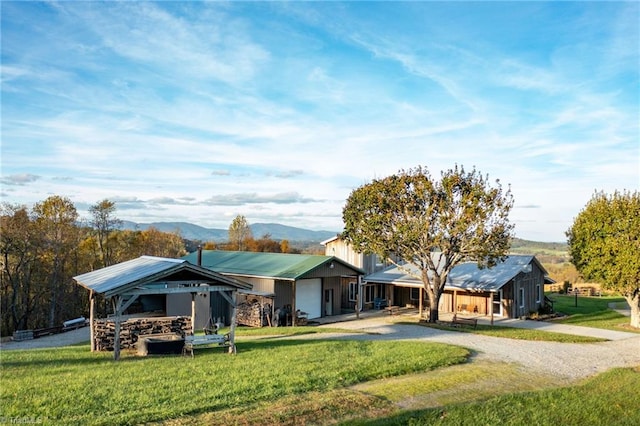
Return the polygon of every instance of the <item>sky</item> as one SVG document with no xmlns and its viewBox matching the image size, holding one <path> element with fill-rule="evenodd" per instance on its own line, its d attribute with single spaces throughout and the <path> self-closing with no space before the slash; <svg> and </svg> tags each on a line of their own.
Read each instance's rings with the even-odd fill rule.
<svg viewBox="0 0 640 426">
<path fill-rule="evenodd" d="M 207 2 L 1 2 L 1 153 L 0 202 L 30 206 L 55 194 L 71 199 L 81 216 L 88 218 L 88 208 L 105 199 L 116 202 L 116 217 L 141 223 L 180 221 L 226 230 L 235 216 L 244 215 L 249 223 L 275 223 L 315 230 L 342 231 L 342 209 L 352 190 L 375 179 L 422 165 L 435 177 L 457 165 L 477 170 L 512 191 L 515 203 L 510 215 L 517 237 L 539 241 L 566 241 L 565 232 L 595 191 L 640 190 L 640 2 Z"/>
</svg>

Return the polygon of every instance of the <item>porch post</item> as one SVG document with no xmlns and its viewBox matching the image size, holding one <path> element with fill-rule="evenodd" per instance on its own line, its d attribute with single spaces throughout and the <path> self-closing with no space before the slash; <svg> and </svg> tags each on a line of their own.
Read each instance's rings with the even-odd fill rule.
<svg viewBox="0 0 640 426">
<path fill-rule="evenodd" d="M 494 323 L 494 319 L 493 304 L 494 294 L 495 293 L 491 292 L 489 294 L 489 305 L 490 319 L 491 317 L 490 324 L 493 325 Z"/>
<path fill-rule="evenodd" d="M 424 291 L 423 287 L 420 287 L 419 290 L 419 320 L 422 319 L 423 315 L 423 295 Z"/>
<path fill-rule="evenodd" d="M 454 289 L 453 298 L 453 304 L 452 311 L 455 313 L 453 314 L 457 314 L 458 309 L 457 308 L 457 291 L 458 290 Z"/>
<path fill-rule="evenodd" d="M 294 279 L 292 286 L 292 292 L 293 294 L 292 299 L 291 310 L 292 326 L 296 326 L 296 306 L 295 302 L 296 298 L 296 282 Z"/>
</svg>

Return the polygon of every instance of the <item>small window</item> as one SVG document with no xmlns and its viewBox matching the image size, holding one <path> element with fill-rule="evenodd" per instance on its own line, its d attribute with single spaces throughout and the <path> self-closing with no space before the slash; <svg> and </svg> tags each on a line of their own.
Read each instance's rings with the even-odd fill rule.
<svg viewBox="0 0 640 426">
<path fill-rule="evenodd" d="M 358 287 L 357 282 L 349 282 L 349 301 L 356 302 L 358 293 Z"/>
<path fill-rule="evenodd" d="M 411 288 L 410 295 L 410 299 L 413 300 L 419 300 L 419 296 L 421 294 L 419 293 L 420 289 L 418 288 Z"/>
<path fill-rule="evenodd" d="M 541 297 L 540 284 L 536 285 L 536 302 L 539 303 L 540 303 Z"/>
<path fill-rule="evenodd" d="M 525 292 L 524 288 L 521 287 L 519 293 L 520 291 L 520 308 L 524 308 L 525 304 Z"/>
<path fill-rule="evenodd" d="M 365 287 L 365 303 L 373 303 L 374 299 L 374 296 L 375 286 L 371 285 Z"/>
</svg>

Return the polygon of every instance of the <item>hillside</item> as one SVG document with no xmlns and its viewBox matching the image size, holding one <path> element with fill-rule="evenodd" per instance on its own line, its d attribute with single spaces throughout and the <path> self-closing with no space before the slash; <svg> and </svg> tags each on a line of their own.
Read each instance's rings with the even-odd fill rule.
<svg viewBox="0 0 640 426">
<path fill-rule="evenodd" d="M 532 241 L 514 238 L 511 247 L 510 252 L 514 254 L 520 254 L 535 255 L 542 264 L 554 264 L 569 262 L 568 247 L 567 242 L 552 242 L 554 243 Z"/>
<path fill-rule="evenodd" d="M 205 242 L 209 241 L 216 242 L 225 242 L 228 238 L 228 229 L 207 228 L 187 222 L 169 222 L 137 223 L 124 220 L 122 229 L 129 230 L 145 230 L 150 227 L 154 227 L 163 232 L 177 232 L 185 239 Z M 317 243 L 330 238 L 336 235 L 337 231 L 316 231 L 299 228 L 273 223 L 258 223 L 250 225 L 254 238 L 259 238 L 268 233 L 273 240 L 288 240 L 291 242 L 313 242 Z"/>
</svg>

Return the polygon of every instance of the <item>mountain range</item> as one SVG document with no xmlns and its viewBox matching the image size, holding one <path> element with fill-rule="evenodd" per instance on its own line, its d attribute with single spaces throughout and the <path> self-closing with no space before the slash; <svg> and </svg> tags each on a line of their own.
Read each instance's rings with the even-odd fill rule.
<svg viewBox="0 0 640 426">
<path fill-rule="evenodd" d="M 207 228 L 187 222 L 167 222 L 139 223 L 128 221 L 123 221 L 122 230 L 144 230 L 153 227 L 163 232 L 177 232 L 184 238 L 190 240 L 206 242 L 223 242 L 228 240 L 228 229 Z M 255 239 L 268 234 L 273 240 L 288 240 L 291 242 L 320 242 L 338 235 L 338 231 L 315 231 L 273 223 L 257 223 L 249 225 Z"/>
</svg>

